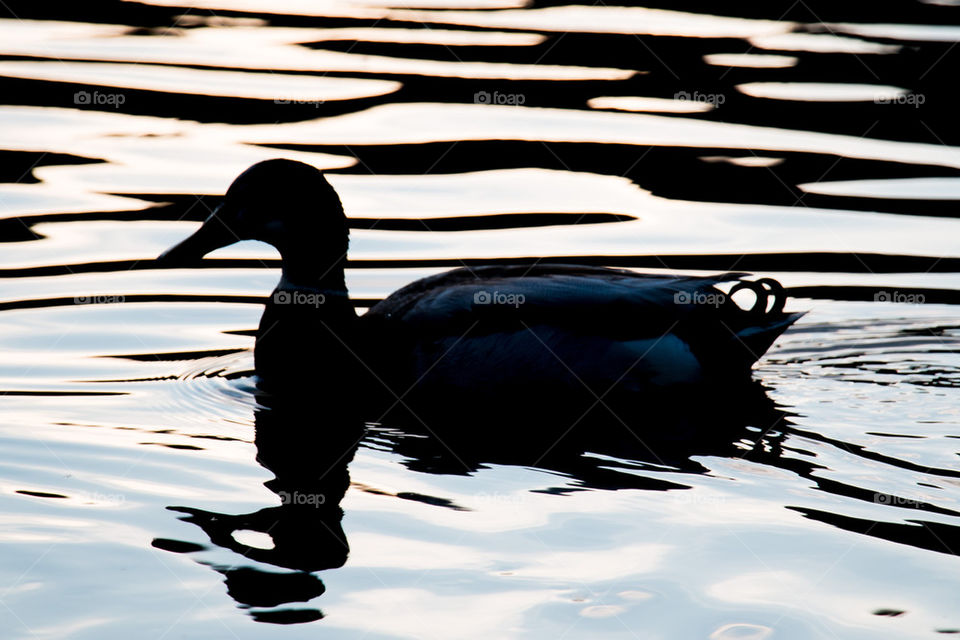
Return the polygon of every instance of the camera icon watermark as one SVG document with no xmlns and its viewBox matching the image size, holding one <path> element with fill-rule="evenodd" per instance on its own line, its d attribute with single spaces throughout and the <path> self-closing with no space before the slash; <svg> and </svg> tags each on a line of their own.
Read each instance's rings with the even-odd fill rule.
<svg viewBox="0 0 960 640">
<path fill-rule="evenodd" d="M 316 99 L 307 99 L 293 98 L 279 97 L 273 100 L 274 104 L 283 105 L 312 105 L 316 108 L 318 108 L 326 102 L 324 100 Z"/>
<path fill-rule="evenodd" d="M 125 494 L 113 493 L 90 492 L 82 491 L 76 497 L 86 503 L 94 503 L 120 505 L 124 503 L 126 499 Z"/>
<path fill-rule="evenodd" d="M 285 506 L 307 506 L 320 507 L 326 503 L 325 495 L 320 493 L 307 493 L 296 491 L 293 492 L 281 491 L 277 493 L 281 500 L 281 504 Z"/>
<path fill-rule="evenodd" d="M 707 305 L 719 307 L 726 302 L 726 297 L 723 293 L 717 292 L 713 292 L 709 293 L 701 291 L 679 291 L 674 293 L 674 303 L 680 305 Z"/>
<path fill-rule="evenodd" d="M 712 506 L 720 509 L 729 503 L 729 499 L 723 495 L 711 494 L 695 491 L 680 491 L 674 493 L 674 498 L 678 503 L 691 505 L 706 506 Z"/>
<path fill-rule="evenodd" d="M 888 104 L 909 105 L 918 108 L 927 101 L 925 94 L 906 93 L 893 96 L 879 96 L 874 99 L 874 104 Z"/>
<path fill-rule="evenodd" d="M 90 296 L 74 296 L 74 304 L 82 304 L 86 305 L 91 304 L 116 304 L 125 302 L 125 297 L 122 295 L 94 295 Z"/>
<path fill-rule="evenodd" d="M 925 502 L 922 500 L 889 494 L 881 493 L 878 492 L 873 494 L 873 503 L 894 506 L 917 507 Z"/>
<path fill-rule="evenodd" d="M 478 505 L 507 506 L 515 509 L 519 509 L 530 500 L 522 494 L 493 493 L 482 492 L 475 495 L 474 498 Z"/>
<path fill-rule="evenodd" d="M 878 291 L 874 296 L 874 301 L 884 303 L 919 304 L 925 304 L 925 297 L 923 294 L 909 293 L 905 293 L 898 291 Z"/>
<path fill-rule="evenodd" d="M 97 91 L 90 92 L 86 91 L 79 91 L 73 94 L 73 102 L 77 105 L 106 105 L 118 109 L 121 105 L 125 103 L 126 98 L 124 94 L 120 93 L 104 93 Z"/>
<path fill-rule="evenodd" d="M 473 299 L 475 305 L 508 305 L 518 307 L 525 303 L 525 295 L 516 293 L 505 293 L 497 291 L 490 291 L 482 290 L 475 292 Z"/>
<path fill-rule="evenodd" d="M 698 91 L 691 93 L 685 91 L 681 91 L 674 94 L 673 99 L 682 102 L 690 101 L 710 104 L 715 108 L 720 106 L 725 103 L 726 99 L 725 94 L 719 93 L 702 93 Z"/>
<path fill-rule="evenodd" d="M 293 290 L 282 290 L 275 291 L 272 297 L 274 304 L 281 305 L 310 305 L 316 307 L 323 305 L 326 301 L 326 297 L 323 293 L 308 292 Z"/>
<path fill-rule="evenodd" d="M 485 104 L 508 105 L 519 106 L 525 104 L 526 98 L 524 94 L 516 93 L 502 93 L 498 91 L 489 92 L 485 91 L 477 91 L 473 97 L 474 103 L 479 104 Z"/>
</svg>

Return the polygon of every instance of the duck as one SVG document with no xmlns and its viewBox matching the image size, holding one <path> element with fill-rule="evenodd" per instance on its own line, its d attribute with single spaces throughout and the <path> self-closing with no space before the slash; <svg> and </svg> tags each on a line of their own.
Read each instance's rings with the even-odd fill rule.
<svg viewBox="0 0 960 640">
<path fill-rule="evenodd" d="M 682 411 L 700 403 L 696 394 L 750 382 L 753 365 L 803 313 L 785 313 L 786 294 L 778 281 L 734 272 L 703 276 L 639 273 L 632 270 L 554 262 L 466 266 L 413 281 L 358 315 L 345 284 L 350 229 L 339 196 L 321 171 L 305 162 L 273 158 L 254 164 L 233 180 L 222 201 L 194 233 L 159 256 L 156 265 L 167 268 L 191 266 L 208 253 L 241 240 L 259 240 L 273 246 L 281 256 L 281 278 L 266 303 L 257 332 L 254 354 L 256 375 L 263 389 L 314 393 L 325 389 L 327 398 L 362 403 L 377 395 L 390 407 L 451 407 L 459 416 L 482 415 L 486 421 L 503 422 L 505 414 L 525 419 L 549 413 L 571 415 L 584 407 L 644 411 L 654 402 L 671 402 Z M 754 303 L 745 309 L 732 297 L 741 290 L 753 292 Z"/>
</svg>

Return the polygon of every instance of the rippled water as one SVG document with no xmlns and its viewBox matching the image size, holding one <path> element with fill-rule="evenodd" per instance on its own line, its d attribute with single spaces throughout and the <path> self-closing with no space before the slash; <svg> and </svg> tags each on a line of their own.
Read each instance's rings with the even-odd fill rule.
<svg viewBox="0 0 960 640">
<path fill-rule="evenodd" d="M 906 638 L 959 634 L 960 516 L 960 294 L 960 141 L 955 114 L 960 11 L 946 2 L 864 5 L 842 2 L 615 7 L 498 0 L 346 1 L 114 1 L 56 8 L 18 1 L 0 10 L 0 347 L 0 541 L 0 634 L 5 638 L 546 638 Z M 719 428 L 738 407 L 716 406 L 699 439 L 663 449 L 638 442 L 518 443 L 469 432 L 443 442 L 389 423 L 368 424 L 364 432 L 311 405 L 265 409 L 254 395 L 252 340 L 264 297 L 278 276 L 274 250 L 252 241 L 219 251 L 197 269 L 160 270 L 152 258 L 196 227 L 235 175 L 253 162 L 282 155 L 328 170 L 353 226 L 348 285 L 362 307 L 418 277 L 463 264 L 562 257 L 565 261 L 671 271 L 747 270 L 781 280 L 793 296 L 788 309 L 810 311 L 756 366 L 761 409 L 732 433 Z M 323 501 L 293 492 L 299 473 L 325 468 Z"/>
</svg>

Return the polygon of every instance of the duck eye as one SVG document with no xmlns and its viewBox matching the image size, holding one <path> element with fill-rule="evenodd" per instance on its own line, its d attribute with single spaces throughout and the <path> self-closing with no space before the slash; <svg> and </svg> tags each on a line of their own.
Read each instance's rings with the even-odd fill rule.
<svg viewBox="0 0 960 640">
<path fill-rule="evenodd" d="M 251 214 L 247 207 L 237 209 L 231 220 L 226 221 L 228 225 L 232 224 L 236 227 L 235 231 L 240 234 L 248 235 L 256 231 L 257 223 L 256 217 Z"/>
</svg>

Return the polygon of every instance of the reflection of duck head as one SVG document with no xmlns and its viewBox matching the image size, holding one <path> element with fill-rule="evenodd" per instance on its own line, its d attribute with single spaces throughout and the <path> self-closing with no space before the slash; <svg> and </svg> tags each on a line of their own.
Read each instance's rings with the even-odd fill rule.
<svg viewBox="0 0 960 640">
<path fill-rule="evenodd" d="M 339 505 L 349 485 L 348 465 L 363 434 L 363 424 L 346 418 L 336 407 L 325 407 L 304 402 L 302 398 L 287 400 L 271 396 L 264 399 L 270 404 L 255 411 L 257 461 L 275 475 L 265 485 L 279 496 L 281 505 L 237 515 L 217 513 L 189 507 L 170 507 L 186 515 L 181 519 L 201 527 L 214 545 L 235 552 L 249 561 L 295 570 L 291 573 L 276 573 L 237 563 L 229 567 L 213 567 L 224 575 L 229 594 L 246 607 L 267 608 L 294 602 L 306 602 L 323 593 L 324 585 L 312 572 L 339 567 L 346 562 L 349 549 L 341 524 L 343 512 Z M 316 610 L 253 611 L 255 619 L 273 622 L 309 621 L 321 616 Z M 253 532 L 270 538 L 269 546 L 255 546 L 246 542 L 242 532 Z M 176 543 L 154 541 L 155 546 L 178 551 Z"/>
<path fill-rule="evenodd" d="M 564 415 L 599 404 L 618 407 L 617 413 L 645 412 L 648 404 L 681 389 L 690 396 L 749 382 L 751 365 L 800 314 L 783 312 L 785 297 L 781 286 L 771 279 L 745 280 L 742 273 L 703 277 L 640 274 L 630 271 L 559 264 L 492 266 L 460 269 L 425 278 L 404 287 L 358 318 L 347 295 L 344 278 L 348 235 L 346 219 L 336 193 L 317 169 L 291 160 L 269 160 L 250 167 L 231 184 L 223 203 L 196 233 L 165 253 L 159 261 L 176 265 L 243 238 L 270 242 L 282 255 L 283 276 L 266 307 L 257 336 L 256 365 L 264 389 L 322 389 L 334 396 L 359 388 L 388 391 L 387 403 L 433 408 L 442 403 L 461 414 L 482 415 L 487 423 L 505 418 L 499 407 L 513 405 L 524 419 L 552 410 Z M 732 296 L 745 288 L 756 296 L 751 309 L 741 309 Z M 718 285 L 731 285 L 726 293 Z"/>
</svg>

